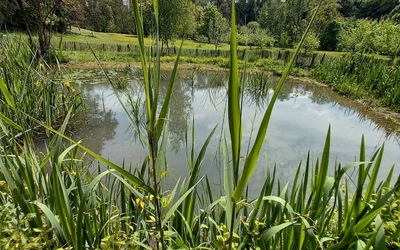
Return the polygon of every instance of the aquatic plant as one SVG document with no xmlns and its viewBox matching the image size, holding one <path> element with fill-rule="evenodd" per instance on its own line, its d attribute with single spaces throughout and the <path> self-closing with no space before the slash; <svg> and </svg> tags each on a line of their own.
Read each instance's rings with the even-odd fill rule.
<svg viewBox="0 0 400 250">
<path fill-rule="evenodd" d="M 39 125 L 26 116 L 27 115 L 31 116 L 46 123 L 48 126 L 57 127 L 61 124 L 69 109 L 76 111 L 82 102 L 78 86 L 75 86 L 74 83 L 64 79 L 60 71 L 56 69 L 51 69 L 45 61 L 36 61 L 36 52 L 30 50 L 29 46 L 21 39 L 5 36 L 0 42 L 0 114 L 3 119 L 0 122 L 2 129 L 0 133 L 0 141 L 3 145 L 7 145 L 10 138 L 17 140 L 22 140 L 22 135 L 27 133 L 33 135 L 43 131 Z M 26 115 L 20 115 L 15 110 L 22 110 Z"/>
<path fill-rule="evenodd" d="M 381 60 L 375 59 L 371 57 L 354 54 L 353 55 L 331 58 L 315 68 L 312 73 L 313 77 L 328 84 L 341 93 L 358 98 L 368 99 L 372 97 L 372 99 L 377 100 L 380 105 L 387 107 L 396 111 L 400 110 L 400 67 L 397 65 L 390 65 L 386 62 Z"/>
</svg>

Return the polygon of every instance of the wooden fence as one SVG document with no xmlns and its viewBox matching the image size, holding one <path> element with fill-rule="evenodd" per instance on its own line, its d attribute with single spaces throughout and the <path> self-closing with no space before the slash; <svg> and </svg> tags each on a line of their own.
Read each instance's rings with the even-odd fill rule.
<svg viewBox="0 0 400 250">
<path fill-rule="evenodd" d="M 74 42 L 62 42 L 62 50 L 73 51 L 85 51 L 90 50 L 90 47 L 95 51 L 109 51 L 122 52 L 139 53 L 139 47 L 136 45 L 126 44 L 128 45 L 104 44 L 90 44 L 90 46 L 86 43 Z M 287 50 L 283 50 L 253 49 L 245 49 L 243 50 L 238 50 L 238 55 L 239 59 L 251 58 L 254 59 L 270 58 L 276 60 L 283 60 L 286 64 L 290 59 L 293 52 Z M 323 63 L 325 60 L 333 58 L 333 56 L 329 56 L 325 54 L 315 53 L 300 53 L 297 58 L 295 64 L 296 67 L 309 68 L 313 68 L 319 64 Z M 216 57 L 229 58 L 230 52 L 227 50 L 209 50 L 198 48 L 194 49 L 182 49 L 181 56 L 194 57 Z M 174 46 L 167 48 L 163 48 L 162 55 L 171 56 L 176 55 L 179 49 Z"/>
</svg>

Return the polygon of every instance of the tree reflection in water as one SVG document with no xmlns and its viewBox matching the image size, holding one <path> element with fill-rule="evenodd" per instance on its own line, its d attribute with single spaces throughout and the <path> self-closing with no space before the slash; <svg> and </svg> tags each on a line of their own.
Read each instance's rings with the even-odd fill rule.
<svg viewBox="0 0 400 250">
<path fill-rule="evenodd" d="M 82 140 L 84 145 L 90 145 L 91 150 L 95 152 L 101 152 L 103 148 L 104 142 L 113 139 L 116 133 L 116 129 L 118 122 L 115 116 L 115 112 L 106 106 L 104 102 L 107 96 L 104 96 L 97 91 L 94 90 L 99 87 L 96 85 L 84 85 L 83 89 L 84 97 L 84 102 L 86 106 L 86 110 L 82 113 L 77 115 L 79 123 L 75 124 L 74 136 L 72 137 L 78 140 Z"/>
</svg>

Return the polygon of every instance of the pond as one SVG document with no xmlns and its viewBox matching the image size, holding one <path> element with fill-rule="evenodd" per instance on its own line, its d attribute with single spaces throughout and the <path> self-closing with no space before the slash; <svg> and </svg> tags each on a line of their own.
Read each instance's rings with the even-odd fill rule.
<svg viewBox="0 0 400 250">
<path fill-rule="evenodd" d="M 267 170 L 276 166 L 277 178 L 283 183 L 292 180 L 300 161 L 305 161 L 309 152 L 313 163 L 322 155 L 326 134 L 331 124 L 331 164 L 333 169 L 335 162 L 340 162 L 345 165 L 358 160 L 362 134 L 365 135 L 367 157 L 371 157 L 375 151 L 385 143 L 385 151 L 380 178 L 384 178 L 394 163 L 396 177 L 400 172 L 400 143 L 398 127 L 384 120 L 374 120 L 372 115 L 365 112 L 361 106 L 337 94 L 326 87 L 296 80 L 288 80 L 285 84 L 274 109 L 264 145 L 255 171 L 252 178 L 250 192 L 258 193 L 265 178 Z M 188 176 L 188 158 L 190 154 L 190 141 L 192 124 L 194 120 L 195 140 L 195 149 L 198 153 L 204 141 L 216 125 L 217 129 L 209 145 L 201 173 L 207 175 L 217 192 L 221 187 L 222 173 L 220 141 L 224 134 L 229 137 L 228 125 L 226 115 L 228 77 L 226 72 L 196 72 L 182 72 L 174 87 L 169 120 L 169 130 L 168 175 L 165 182 L 166 188 L 172 188 L 178 178 Z M 82 82 L 82 89 L 88 109 L 85 115 L 80 117 L 80 122 L 74 132 L 74 138 L 82 140 L 83 144 L 103 156 L 120 165 L 138 167 L 147 156 L 146 150 L 140 142 L 138 131 L 133 128 L 111 86 L 100 72 L 88 71 L 75 73 L 75 79 Z M 254 137 L 273 91 L 275 85 L 279 79 L 259 73 L 247 77 L 243 100 L 243 154 L 245 154 L 249 143 Z M 115 73 L 110 75 L 114 79 L 118 78 L 129 85 L 126 89 L 117 92 L 140 127 L 145 125 L 143 105 L 138 105 L 144 96 L 139 72 L 132 72 L 121 74 Z M 167 83 L 168 73 L 166 71 L 160 95 L 164 95 Z M 189 145 L 186 146 L 186 131 L 188 131 Z M 356 173 L 352 172 L 350 178 L 355 178 Z M 130 93 L 129 99 L 126 93 Z"/>
</svg>

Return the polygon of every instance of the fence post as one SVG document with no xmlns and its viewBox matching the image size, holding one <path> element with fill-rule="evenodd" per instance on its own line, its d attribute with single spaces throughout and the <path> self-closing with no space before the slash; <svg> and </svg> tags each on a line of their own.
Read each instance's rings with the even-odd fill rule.
<svg viewBox="0 0 400 250">
<path fill-rule="evenodd" d="M 324 53 L 320 61 L 320 64 L 324 64 L 323 63 L 325 59 L 326 54 Z"/>
<path fill-rule="evenodd" d="M 317 53 L 314 53 L 312 57 L 311 62 L 309 66 L 309 68 L 314 68 L 315 64 L 316 56 L 317 58 Z"/>
</svg>

